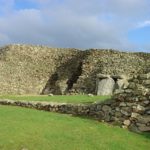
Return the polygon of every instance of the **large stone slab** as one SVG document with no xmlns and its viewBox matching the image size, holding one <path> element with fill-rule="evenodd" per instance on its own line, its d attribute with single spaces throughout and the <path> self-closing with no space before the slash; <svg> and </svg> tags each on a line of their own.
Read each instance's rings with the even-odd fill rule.
<svg viewBox="0 0 150 150">
<path fill-rule="evenodd" d="M 128 79 L 118 79 L 117 81 L 117 85 L 119 90 L 126 89 L 127 88 L 129 84 L 127 80 Z"/>
<path fill-rule="evenodd" d="M 67 79 L 65 80 L 57 81 L 56 84 L 57 90 L 57 94 L 64 95 L 66 92 L 68 86 L 67 83 Z"/>
<path fill-rule="evenodd" d="M 105 79 L 110 77 L 110 75 L 101 74 L 97 74 L 97 78 L 100 79 Z"/>
<path fill-rule="evenodd" d="M 108 77 L 108 78 L 100 80 L 98 80 L 97 87 L 97 95 L 112 95 L 114 90 L 115 84 L 115 82 L 112 78 Z"/>
<path fill-rule="evenodd" d="M 150 131 L 150 127 L 146 126 L 140 126 L 139 129 L 140 131 L 145 132 L 149 132 Z"/>
</svg>

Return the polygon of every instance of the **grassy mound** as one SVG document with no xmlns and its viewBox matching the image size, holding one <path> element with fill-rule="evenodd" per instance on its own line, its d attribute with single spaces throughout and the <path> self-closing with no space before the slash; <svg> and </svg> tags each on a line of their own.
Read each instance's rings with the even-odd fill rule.
<svg viewBox="0 0 150 150">
<path fill-rule="evenodd" d="M 110 98 L 110 96 L 95 96 L 91 97 L 87 95 L 69 95 L 71 96 L 67 95 L 69 96 L 63 95 L 48 96 L 44 95 L 46 96 L 42 95 L 0 95 L 0 99 L 4 99 L 19 100 L 35 101 L 45 101 L 60 102 L 75 103 L 88 103 L 98 101 L 102 101 L 106 100 Z"/>
<path fill-rule="evenodd" d="M 83 51 L 75 49 L 65 48 L 51 48 L 43 46 L 23 45 L 18 44 L 16 45 L 8 45 L 4 47 L 0 47 L 0 83 L 1 87 L 0 90 L 0 94 L 39 94 L 41 93 L 46 94 L 50 93 L 61 94 L 70 90 L 76 91 L 79 93 L 95 93 L 96 83 L 96 76 L 98 73 L 114 75 L 122 74 L 127 75 L 141 73 L 149 71 L 150 61 L 150 53 L 134 53 L 120 52 L 115 50 L 93 49 Z"/>
<path fill-rule="evenodd" d="M 68 115 L 52 113 L 16 107 L 0 106 L 0 150 L 20 150 L 24 149 L 33 150 L 83 150 L 133 150 L 133 149 L 140 150 L 145 150 L 149 149 L 150 145 L 150 135 L 141 135 L 129 132 L 129 131 L 122 129 L 118 127 L 113 127 L 106 124 L 100 123 L 96 121 L 76 117 L 72 117 Z"/>
</svg>

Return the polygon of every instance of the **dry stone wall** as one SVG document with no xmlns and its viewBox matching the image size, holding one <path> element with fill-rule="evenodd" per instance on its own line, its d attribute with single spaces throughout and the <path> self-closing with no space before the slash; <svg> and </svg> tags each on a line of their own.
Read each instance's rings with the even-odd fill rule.
<svg viewBox="0 0 150 150">
<path fill-rule="evenodd" d="M 74 49 L 68 49 L 50 48 L 41 46 L 21 45 L 10 45 L 0 49 L 0 94 L 38 94 L 42 93 L 42 92 L 47 94 L 51 88 L 56 92 L 56 94 L 60 90 L 56 87 L 58 83 L 58 85 L 67 81 L 68 79 L 77 68 L 79 63 L 78 59 L 76 59 L 80 54 L 78 50 Z M 58 79 L 56 85 L 55 83 L 56 81 L 52 78 L 57 74 L 59 79 Z M 51 87 L 48 87 L 49 83 L 50 81 Z M 57 92 L 54 90 L 58 89 Z"/>
<path fill-rule="evenodd" d="M 147 73 L 148 69 L 150 65 L 150 54 L 146 53 L 137 53 L 121 52 L 113 50 L 104 50 L 93 49 L 85 51 L 86 55 L 85 59 L 83 61 L 82 73 L 77 82 L 77 84 L 75 84 L 75 88 L 81 92 L 82 91 L 88 93 L 95 93 L 96 89 L 95 91 L 96 86 L 95 85 L 97 77 L 96 77 L 99 73 L 103 74 L 114 75 L 120 75 L 131 76 L 135 74 L 146 73 Z"/>
<path fill-rule="evenodd" d="M 95 94 L 96 88 L 96 77 L 98 73 L 114 75 L 118 75 L 122 74 L 127 75 L 131 75 L 139 73 L 143 73 L 147 72 L 150 64 L 150 54 L 144 53 L 134 53 L 122 52 L 111 50 L 106 50 L 92 49 L 83 51 L 75 49 L 51 48 L 46 47 L 42 46 L 22 45 L 10 45 L 0 48 L 0 94 L 46 94 L 51 93 L 56 94 L 77 93 L 91 93 Z"/>
<path fill-rule="evenodd" d="M 121 122 L 123 125 L 123 127 L 128 128 L 134 131 L 146 131 L 150 132 L 150 73 L 146 73 L 148 74 L 142 74 L 135 76 L 129 80 L 129 84 L 127 88 L 121 93 L 119 93 L 113 96 L 113 100 L 117 103 L 119 104 L 115 109 L 115 120 L 121 121 Z"/>
<path fill-rule="evenodd" d="M 100 121 L 103 121 L 114 124 L 121 126 L 119 127 L 127 128 L 132 131 L 137 132 L 150 132 L 150 73 L 147 74 L 143 74 L 136 76 L 135 76 L 129 80 L 129 84 L 126 88 L 125 87 L 123 92 L 116 94 L 109 100 L 107 100 L 103 102 L 97 102 L 89 104 L 74 104 L 60 103 L 38 102 L 17 101 L 9 100 L 0 100 L 0 104 L 3 105 L 11 105 L 24 107 L 33 108 L 41 110 L 57 112 L 89 117 L 96 119 Z"/>
</svg>

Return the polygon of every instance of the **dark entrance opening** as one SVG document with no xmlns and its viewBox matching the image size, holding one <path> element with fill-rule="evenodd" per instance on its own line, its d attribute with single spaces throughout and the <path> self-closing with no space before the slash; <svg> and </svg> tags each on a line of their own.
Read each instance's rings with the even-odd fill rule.
<svg viewBox="0 0 150 150">
<path fill-rule="evenodd" d="M 47 94 L 55 92 L 53 90 L 55 89 L 53 89 L 55 86 L 55 84 L 58 79 L 59 78 L 57 73 L 54 73 L 51 77 L 47 82 L 44 88 L 41 93 L 42 94 Z"/>
<path fill-rule="evenodd" d="M 67 90 L 68 91 L 72 89 L 74 83 L 77 83 L 77 81 L 79 77 L 82 73 L 82 70 L 83 62 L 80 62 L 78 66 L 76 71 L 74 72 L 73 73 L 71 77 L 70 78 L 69 80 L 68 78 L 67 85 L 68 85 Z"/>
</svg>

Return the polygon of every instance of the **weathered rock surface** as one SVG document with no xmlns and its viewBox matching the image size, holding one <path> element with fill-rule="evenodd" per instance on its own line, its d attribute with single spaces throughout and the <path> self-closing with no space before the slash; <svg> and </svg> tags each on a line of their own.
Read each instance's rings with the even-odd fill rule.
<svg viewBox="0 0 150 150">
<path fill-rule="evenodd" d="M 88 116 L 98 120 L 103 121 L 110 123 L 116 123 L 121 126 L 121 127 L 126 128 L 135 132 L 150 132 L 150 112 L 149 114 L 150 108 L 150 93 L 149 88 L 146 93 L 146 95 L 144 91 L 148 88 L 145 85 L 145 80 L 149 80 L 146 75 L 142 75 L 142 79 L 138 79 L 137 77 L 133 77 L 130 82 L 133 82 L 136 84 L 135 89 L 131 88 L 130 83 L 128 87 L 122 93 L 116 94 L 109 100 L 102 102 L 97 102 L 90 104 L 76 104 L 45 102 L 39 102 L 35 101 L 31 102 L 27 101 L 22 101 L 4 100 L 0 100 L 0 104 L 3 105 L 9 105 L 25 107 L 38 109 L 48 111 L 71 114 L 75 115 Z"/>
<path fill-rule="evenodd" d="M 41 110 L 56 112 L 63 113 L 71 114 L 75 115 L 88 116 L 101 121 L 109 122 L 109 123 L 113 122 L 117 122 L 117 124 L 124 128 L 127 128 L 133 131 L 138 132 L 150 132 L 150 116 L 149 112 L 150 104 L 150 93 L 145 94 L 147 95 L 142 95 L 142 92 L 137 92 L 139 93 L 134 92 L 139 88 L 135 89 L 129 90 L 131 92 L 126 92 L 126 90 L 122 93 L 114 95 L 111 100 L 109 100 L 102 102 L 97 102 L 90 104 L 70 104 L 66 103 L 40 102 L 35 101 L 31 102 L 27 101 L 22 101 L 4 100 L 0 100 L 0 104 L 3 105 L 9 105 L 25 107 L 29 108 L 33 108 Z"/>
<path fill-rule="evenodd" d="M 119 110 L 117 106 L 117 110 L 123 114 L 122 118 L 124 118 L 123 124 L 131 130 L 133 131 L 140 132 L 150 132 L 149 127 L 150 129 L 150 115 L 149 111 L 150 105 L 150 91 L 148 87 L 146 87 L 150 77 L 148 72 L 147 74 L 138 75 L 137 77 L 135 76 L 129 80 L 129 84 L 125 90 L 124 91 L 124 92 L 117 94 L 113 96 L 117 103 L 118 100 L 119 107 L 120 105 Z M 119 114 L 118 117 L 120 117 Z"/>
<path fill-rule="evenodd" d="M 150 133 L 150 127 L 146 126 L 141 126 L 140 125 L 139 130 L 143 132 L 148 132 L 149 131 Z"/>
<path fill-rule="evenodd" d="M 123 124 L 124 122 L 124 125 L 129 126 L 131 122 L 130 120 L 124 120 Z"/>
<path fill-rule="evenodd" d="M 97 87 L 98 85 L 97 90 L 97 95 L 112 95 L 114 90 L 115 82 L 112 78 L 108 77 L 108 78 L 100 80 L 99 82 L 98 80 L 98 84 Z"/>
<path fill-rule="evenodd" d="M 51 103 L 43 102 L 25 102 L 5 100 L 0 101 L 0 104 L 20 106 L 64 113 L 89 116 L 99 120 L 103 120 L 107 122 L 119 122 L 120 126 L 123 126 L 137 132 L 149 132 L 150 122 L 150 73 L 148 72 L 150 64 L 150 54 L 144 53 L 128 53 L 110 50 L 95 50 L 93 49 L 85 51 L 81 51 L 76 49 L 63 49 L 51 48 L 40 46 L 18 45 L 8 45 L 8 46 L 0 48 L 0 94 L 40 94 L 38 93 L 47 94 L 59 94 L 74 93 L 72 94 L 81 93 L 79 94 L 88 93 L 95 94 L 96 90 L 98 95 L 110 95 L 116 90 L 118 90 L 109 102 L 108 101 L 101 103 L 95 103 L 87 105 L 79 104 L 80 105 Z M 97 83 L 96 81 L 98 77 L 99 81 Z M 128 74 L 129 78 L 125 78 Z M 121 76 L 123 74 L 125 77 Z M 116 87 L 117 84 L 118 89 Z"/>
<path fill-rule="evenodd" d="M 149 76 L 144 74 L 148 69 L 150 65 L 150 54 L 144 53 L 131 53 L 121 52 L 113 50 L 103 50 L 93 49 L 82 51 L 75 49 L 70 49 L 50 48 L 42 46 L 22 45 L 8 45 L 0 48 L 0 94 L 50 94 L 48 93 L 59 94 L 68 92 L 79 93 L 90 93 L 95 94 L 96 88 L 96 77 L 98 73 L 111 75 L 111 78 L 117 78 L 122 80 L 122 74 L 127 75 L 134 75 L 140 73 L 144 75 L 139 75 L 138 79 L 142 80 L 147 78 L 148 80 Z M 149 81 L 145 81 L 146 86 L 149 87 Z M 119 82 L 120 87 L 121 86 Z"/>
</svg>

